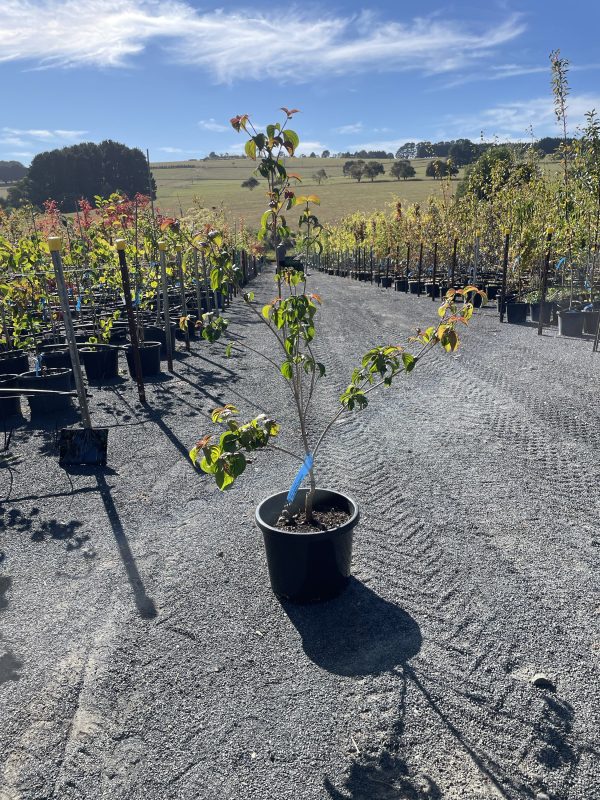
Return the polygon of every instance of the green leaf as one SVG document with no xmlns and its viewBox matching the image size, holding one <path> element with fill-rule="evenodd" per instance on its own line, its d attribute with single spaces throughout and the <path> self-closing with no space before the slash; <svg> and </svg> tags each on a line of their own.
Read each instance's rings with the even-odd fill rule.
<svg viewBox="0 0 600 800">
<path fill-rule="evenodd" d="M 221 468 L 217 468 L 215 472 L 215 479 L 218 487 L 222 492 L 229 487 L 234 482 L 235 478 L 231 475 Z"/>
<path fill-rule="evenodd" d="M 293 366 L 292 362 L 288 361 L 284 361 L 281 365 L 280 370 L 284 378 L 291 380 L 293 376 Z"/>
<path fill-rule="evenodd" d="M 287 129 L 283 131 L 284 142 L 291 144 L 294 151 L 298 148 L 300 142 L 299 137 L 296 132 L 290 129 Z"/>
<path fill-rule="evenodd" d="M 416 358 L 412 354 L 404 352 L 406 353 L 402 353 L 402 359 L 406 373 L 410 373 L 414 368 L 416 364 Z"/>
<path fill-rule="evenodd" d="M 232 351 L 232 342 L 228 343 L 225 349 L 225 355 L 227 358 L 231 357 Z"/>
<path fill-rule="evenodd" d="M 253 160 L 256 160 L 256 143 L 253 139 L 249 139 L 245 145 L 245 152 L 247 156 Z"/>
</svg>

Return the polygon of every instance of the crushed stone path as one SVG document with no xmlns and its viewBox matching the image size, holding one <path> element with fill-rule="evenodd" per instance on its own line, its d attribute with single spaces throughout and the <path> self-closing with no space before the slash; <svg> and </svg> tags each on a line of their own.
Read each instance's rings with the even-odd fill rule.
<svg viewBox="0 0 600 800">
<path fill-rule="evenodd" d="M 474 800 L 483 798 L 577 800 L 600 799 L 599 581 L 600 359 L 587 342 L 500 323 L 491 307 L 478 314 L 457 357 L 438 353 L 393 388 L 375 392 L 367 409 L 336 425 L 317 467 L 319 484 L 349 492 L 361 505 L 362 519 L 355 536 L 352 584 L 338 599 L 316 606 L 281 605 L 270 592 L 262 543 L 253 521 L 255 505 L 268 494 L 289 487 L 297 466 L 282 457 L 258 457 L 233 491 L 224 494 L 191 467 L 186 452 L 200 435 L 211 431 L 210 409 L 231 401 L 245 414 L 270 413 L 282 422 L 285 441 L 293 447 L 297 433 L 283 381 L 268 381 L 268 367 L 252 353 L 224 359 L 222 346 L 193 342 L 191 355 L 177 356 L 174 374 L 148 385 L 150 410 L 141 409 L 129 378 L 91 392 L 94 424 L 111 426 L 107 470 L 62 470 L 57 463 L 53 419 L 43 431 L 25 424 L 15 429 L 10 448 L 13 487 L 5 460 L 0 475 L 0 522 L 0 800 Z M 324 298 L 317 353 L 329 372 L 315 402 L 316 429 L 320 427 L 363 352 L 374 344 L 397 343 L 435 318 L 435 302 L 315 273 L 311 287 Z M 273 350 L 267 333 L 237 301 L 231 312 L 232 326 L 266 352 Z M 262 274 L 252 288 L 266 303 L 273 295 L 272 275 Z M 540 671 L 553 682 L 554 691 L 529 682 Z"/>
</svg>

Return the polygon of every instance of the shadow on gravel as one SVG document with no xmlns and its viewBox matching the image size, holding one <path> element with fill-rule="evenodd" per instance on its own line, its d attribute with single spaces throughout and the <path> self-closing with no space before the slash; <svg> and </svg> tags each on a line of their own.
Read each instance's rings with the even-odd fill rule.
<svg viewBox="0 0 600 800">
<path fill-rule="evenodd" d="M 18 681 L 20 678 L 19 670 L 24 664 L 16 658 L 11 651 L 5 648 L 5 652 L 0 657 L 0 685 L 9 681 Z M 0 575 L 0 612 L 7 608 L 8 602 L 6 595 L 10 589 L 12 581 L 10 577 Z"/>
<path fill-rule="evenodd" d="M 373 675 L 392 670 L 412 658 L 419 652 L 422 640 L 419 626 L 411 616 L 398 606 L 383 599 L 358 580 L 351 578 L 348 587 L 339 597 L 327 602 L 305 606 L 282 602 L 284 610 L 301 635 L 304 651 L 314 663 L 332 673 L 347 676 Z"/>
<path fill-rule="evenodd" d="M 107 483 L 103 473 L 97 472 L 96 477 L 98 489 L 116 542 L 118 547 L 120 556 L 126 571 L 127 577 L 134 595 L 134 600 L 140 616 L 145 619 L 154 619 L 157 615 L 156 607 L 152 599 L 147 595 L 146 590 L 139 572 L 126 535 L 111 494 L 111 490 Z"/>
<path fill-rule="evenodd" d="M 327 777 L 324 781 L 324 789 L 331 800 L 435 800 L 441 800 L 442 796 L 436 784 L 426 776 L 410 774 L 406 763 L 398 753 L 404 728 L 404 713 L 406 686 L 404 674 L 408 661 L 418 654 L 422 640 L 419 626 L 410 615 L 396 604 L 386 601 L 356 579 L 351 579 L 348 588 L 338 598 L 322 604 L 305 606 L 283 603 L 283 608 L 302 637 L 304 651 L 315 664 L 336 675 L 359 678 L 369 675 L 374 676 L 389 672 L 398 678 L 398 715 L 382 752 L 376 754 L 358 753 L 344 781 L 343 789 L 337 789 Z"/>
</svg>

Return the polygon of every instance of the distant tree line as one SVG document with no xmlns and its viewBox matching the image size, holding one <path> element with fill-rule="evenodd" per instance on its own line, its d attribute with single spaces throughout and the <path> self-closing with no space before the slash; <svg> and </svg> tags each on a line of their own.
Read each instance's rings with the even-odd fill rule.
<svg viewBox="0 0 600 800">
<path fill-rule="evenodd" d="M 77 201 L 82 197 L 90 199 L 96 195 L 107 196 L 117 191 L 133 196 L 139 192 L 156 197 L 156 184 L 148 168 L 146 159 L 142 151 L 111 140 L 105 140 L 99 144 L 85 143 L 41 153 L 35 156 L 25 176 L 8 192 L 7 203 L 13 206 L 29 203 L 39 207 L 48 199 L 56 199 L 63 211 L 68 212 L 77 210 Z"/>
<path fill-rule="evenodd" d="M 482 155 L 489 150 L 498 146 L 496 142 L 473 142 L 467 138 L 448 141 L 441 141 L 433 143 L 429 141 L 413 142 L 407 142 L 398 149 L 395 155 L 396 159 L 437 158 L 450 159 L 455 166 L 459 167 L 474 163 Z M 558 137 L 545 137 L 533 142 L 533 147 L 543 155 L 553 155 L 563 140 Z M 503 144 L 517 154 L 521 153 L 531 145 L 521 142 L 514 142 Z"/>
</svg>

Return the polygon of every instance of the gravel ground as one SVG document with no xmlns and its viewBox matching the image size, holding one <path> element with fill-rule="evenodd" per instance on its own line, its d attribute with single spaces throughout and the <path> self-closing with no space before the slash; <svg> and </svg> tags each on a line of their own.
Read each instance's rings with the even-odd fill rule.
<svg viewBox="0 0 600 800">
<path fill-rule="evenodd" d="M 221 494 L 207 477 L 196 474 L 185 454 L 198 436 L 210 430 L 209 411 L 219 403 L 234 402 L 246 413 L 271 412 L 283 423 L 290 444 L 296 434 L 282 382 L 267 383 L 264 362 L 251 355 L 224 360 L 221 346 L 197 343 L 176 361 L 175 374 L 148 385 L 150 410 L 141 409 L 129 378 L 92 392 L 93 421 L 111 426 L 108 469 L 63 471 L 57 463 L 53 419 L 43 431 L 25 422 L 13 432 L 13 487 L 0 512 L 0 800 L 168 800 L 398 800 L 506 798 L 600 799 L 598 730 L 600 720 L 598 555 L 600 419 L 598 409 L 600 355 L 592 355 L 590 342 L 556 338 L 552 329 L 539 339 L 531 328 L 500 325 L 492 308 L 483 311 L 466 334 L 460 356 L 438 354 L 391 390 L 378 390 L 367 410 L 336 426 L 318 466 L 319 484 L 350 493 L 361 505 L 362 519 L 356 532 L 352 583 L 342 597 L 318 606 L 281 605 L 270 592 L 261 538 L 253 522 L 254 507 L 265 495 L 289 487 L 296 467 L 287 460 L 259 458 L 231 493 Z M 314 408 L 322 420 L 362 351 L 375 344 L 395 341 L 434 318 L 436 305 L 428 300 L 317 274 L 312 285 L 325 299 L 318 353 L 330 372 Z M 266 331 L 236 304 L 232 315 L 257 348 L 272 349 Z M 271 275 L 256 280 L 256 295 L 271 299 Z M 549 677 L 555 690 L 532 685 L 530 678 L 540 671 Z M 9 470 L 0 470 L 2 497 L 9 493 Z"/>
</svg>

